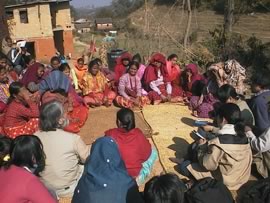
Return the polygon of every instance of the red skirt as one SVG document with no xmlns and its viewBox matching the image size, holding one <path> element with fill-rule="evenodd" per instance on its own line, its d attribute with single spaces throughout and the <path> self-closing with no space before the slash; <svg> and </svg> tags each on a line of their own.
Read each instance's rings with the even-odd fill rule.
<svg viewBox="0 0 270 203">
<path fill-rule="evenodd" d="M 104 104 L 104 97 L 107 96 L 108 100 L 108 104 L 111 105 L 116 96 L 116 93 L 113 91 L 109 91 L 106 96 L 104 93 L 91 93 L 89 94 L 90 95 L 84 96 L 84 100 L 86 104 L 91 105 L 100 106 Z"/>
<path fill-rule="evenodd" d="M 32 118 L 25 124 L 20 126 L 10 127 L 4 127 L 4 131 L 7 136 L 13 139 L 21 135 L 32 135 L 39 130 L 39 118 Z"/>
<path fill-rule="evenodd" d="M 64 130 L 70 132 L 74 133 L 78 133 L 80 130 L 80 129 L 85 123 L 88 117 L 88 108 L 86 106 L 82 105 L 79 106 L 75 107 L 74 107 L 72 112 L 70 112 L 67 114 L 69 121 L 69 125 L 64 128 Z"/>
</svg>

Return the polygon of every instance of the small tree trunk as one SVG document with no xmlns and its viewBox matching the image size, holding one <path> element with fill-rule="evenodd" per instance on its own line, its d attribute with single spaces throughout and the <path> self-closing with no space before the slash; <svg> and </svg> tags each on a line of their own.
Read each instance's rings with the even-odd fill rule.
<svg viewBox="0 0 270 203">
<path fill-rule="evenodd" d="M 234 15 L 233 17 L 234 11 L 234 0 L 227 0 L 227 7 L 225 8 L 224 23 L 224 30 L 226 34 L 228 34 L 232 32 L 232 30 Z"/>
<path fill-rule="evenodd" d="M 184 48 L 186 49 L 188 44 L 188 40 L 190 29 L 192 17 L 192 13 L 191 8 L 190 0 L 187 0 L 188 14 L 188 19 L 187 26 L 185 31 L 184 42 Z"/>
<path fill-rule="evenodd" d="M 2 47 L 2 42 L 3 38 L 9 35 L 7 22 L 5 16 L 5 10 L 4 6 L 6 2 L 5 0 L 4 1 L 0 1 L 0 52 Z"/>
<path fill-rule="evenodd" d="M 224 20 L 224 25 L 223 42 L 223 48 L 224 46 L 223 55 L 223 59 L 226 60 L 229 58 L 230 58 L 231 52 L 231 45 L 230 47 L 231 39 L 232 29 L 234 18 L 234 0 L 227 0 L 227 6 L 225 7 Z"/>
</svg>

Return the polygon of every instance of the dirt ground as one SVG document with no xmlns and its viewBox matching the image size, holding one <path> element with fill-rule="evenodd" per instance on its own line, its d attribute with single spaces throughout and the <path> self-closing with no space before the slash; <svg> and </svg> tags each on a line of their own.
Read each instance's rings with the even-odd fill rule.
<svg viewBox="0 0 270 203">
<path fill-rule="evenodd" d="M 193 129 L 197 129 L 193 125 L 196 118 L 192 117 L 187 107 L 181 104 L 162 104 L 158 106 L 154 106 L 150 105 L 145 107 L 142 112 L 135 112 L 136 123 L 136 127 L 140 128 L 147 136 L 151 144 L 157 148 L 159 154 L 159 158 L 154 165 L 152 173 L 148 180 L 152 177 L 165 172 L 170 172 L 178 174 L 180 178 L 186 178 L 177 173 L 176 165 L 169 160 L 169 157 L 176 157 L 180 158 L 184 157 L 187 152 L 188 145 L 194 140 L 190 137 L 190 133 Z M 85 125 L 81 130 L 80 135 L 87 144 L 91 144 L 99 137 L 103 136 L 105 130 L 116 127 L 116 112 L 120 109 L 116 107 L 105 108 L 107 107 L 100 107 L 89 110 L 89 117 Z M 239 191 L 231 191 L 234 198 L 236 199 L 240 196 L 257 180 L 252 175 L 249 182 Z M 70 198 L 60 200 L 61 203 L 70 203 Z M 144 186 L 140 186 L 140 191 L 143 191 Z"/>
</svg>

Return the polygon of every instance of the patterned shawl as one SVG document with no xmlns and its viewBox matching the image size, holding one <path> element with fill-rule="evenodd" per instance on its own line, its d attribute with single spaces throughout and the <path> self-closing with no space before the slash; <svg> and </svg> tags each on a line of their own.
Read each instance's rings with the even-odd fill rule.
<svg viewBox="0 0 270 203">
<path fill-rule="evenodd" d="M 82 87 L 83 95 L 88 95 L 90 93 L 97 93 L 104 92 L 107 84 L 107 80 L 103 73 L 102 73 L 99 71 L 96 76 L 94 76 L 90 73 L 88 71 L 85 75 L 82 80 L 81 87 Z"/>
</svg>

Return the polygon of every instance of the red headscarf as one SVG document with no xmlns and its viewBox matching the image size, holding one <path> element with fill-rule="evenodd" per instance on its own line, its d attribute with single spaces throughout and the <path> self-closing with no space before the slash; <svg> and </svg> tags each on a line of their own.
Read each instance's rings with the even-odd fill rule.
<svg viewBox="0 0 270 203">
<path fill-rule="evenodd" d="M 191 72 L 192 74 L 191 81 L 192 83 L 198 80 L 204 80 L 203 76 L 199 74 L 198 67 L 196 64 L 189 64 L 186 66 L 186 70 Z"/>
<path fill-rule="evenodd" d="M 120 57 L 116 59 L 116 65 L 114 69 L 115 74 L 115 78 L 116 84 L 117 86 L 117 82 L 118 83 L 121 76 L 126 73 L 127 69 L 123 64 L 123 62 L 122 64 L 123 59 L 128 59 L 130 62 L 132 59 L 132 55 L 130 53 L 126 52 L 124 53 L 120 56 Z"/>
<path fill-rule="evenodd" d="M 169 80 L 169 76 L 166 67 L 166 60 L 165 56 L 160 53 L 156 53 L 151 57 L 150 62 L 150 63 L 145 70 L 143 77 L 143 82 L 145 86 L 146 90 L 150 88 L 149 87 L 150 82 L 154 81 L 158 79 L 158 70 L 154 64 L 154 62 L 159 62 L 162 64 L 160 68 L 161 73 L 164 79 L 164 82 L 168 82 Z"/>
<path fill-rule="evenodd" d="M 116 64 L 118 65 L 122 65 L 122 60 L 124 59 L 128 59 L 130 62 L 132 59 L 132 55 L 128 52 L 123 53 L 120 57 L 119 56 L 116 60 Z"/>
<path fill-rule="evenodd" d="M 38 82 L 43 78 L 39 78 L 37 74 L 38 68 L 42 65 L 39 63 L 34 63 L 33 65 L 29 66 L 27 70 L 23 76 L 22 80 L 21 78 L 21 83 L 25 86 L 26 86 L 31 82 L 39 83 Z"/>
<path fill-rule="evenodd" d="M 176 81 L 178 82 L 176 83 L 179 83 L 181 72 L 180 66 L 176 64 L 173 64 L 172 61 L 167 61 L 166 66 L 169 77 L 171 82 Z"/>
</svg>

